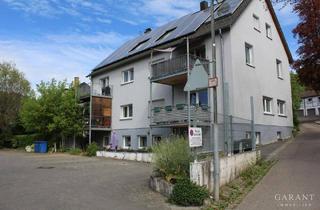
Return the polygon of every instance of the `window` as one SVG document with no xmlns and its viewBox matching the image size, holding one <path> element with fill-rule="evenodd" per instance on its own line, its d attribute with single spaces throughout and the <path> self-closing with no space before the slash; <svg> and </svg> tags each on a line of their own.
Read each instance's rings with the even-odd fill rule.
<svg viewBox="0 0 320 210">
<path fill-rule="evenodd" d="M 152 141 L 153 146 L 154 145 L 160 143 L 162 138 L 161 136 L 153 136 Z"/>
<path fill-rule="evenodd" d="M 163 33 L 156 41 L 156 42 L 162 40 L 163 40 L 169 37 L 169 36 L 176 28 L 177 27 L 170 29 Z"/>
<path fill-rule="evenodd" d="M 277 133 L 277 140 L 282 140 L 282 134 L 279 130 Z"/>
<path fill-rule="evenodd" d="M 208 105 L 208 97 L 207 90 L 201 90 L 203 91 L 195 92 L 191 93 L 190 96 L 190 101 L 191 105 L 198 105 L 200 106 L 204 105 Z"/>
<path fill-rule="evenodd" d="M 139 136 L 139 148 L 146 148 L 147 146 L 147 137 L 145 136 Z"/>
<path fill-rule="evenodd" d="M 127 149 L 131 147 L 131 136 L 123 136 L 123 148 L 126 148 Z"/>
<path fill-rule="evenodd" d="M 278 100 L 277 103 L 278 111 L 278 115 L 283 116 L 285 116 L 285 102 L 280 100 Z"/>
<path fill-rule="evenodd" d="M 128 105 L 121 106 L 121 119 L 131 119 L 133 115 L 133 108 L 132 104 Z"/>
<path fill-rule="evenodd" d="M 245 48 L 246 64 L 252 66 L 253 66 L 253 46 L 247 43 L 245 43 Z"/>
<path fill-rule="evenodd" d="M 261 140 L 261 133 L 260 132 L 256 132 L 255 134 L 256 140 L 256 145 L 260 144 Z"/>
<path fill-rule="evenodd" d="M 267 97 L 263 97 L 263 105 L 264 113 L 267 114 L 272 114 L 272 98 Z"/>
<path fill-rule="evenodd" d="M 254 15 L 253 14 L 253 19 L 254 29 L 255 29 L 260 32 L 260 20 L 258 16 Z"/>
<path fill-rule="evenodd" d="M 125 84 L 131 82 L 133 82 L 134 78 L 134 69 L 128 69 L 130 70 L 123 71 L 122 74 L 122 83 Z"/>
<path fill-rule="evenodd" d="M 251 132 L 249 131 L 248 130 L 245 134 L 245 138 L 247 139 L 251 139 Z"/>
<path fill-rule="evenodd" d="M 110 145 L 110 140 L 109 136 L 103 136 L 103 147 Z"/>
<path fill-rule="evenodd" d="M 101 79 L 101 84 L 102 88 L 109 86 L 109 77 L 104 77 L 106 78 Z"/>
<path fill-rule="evenodd" d="M 282 67 L 282 62 L 281 61 L 277 59 L 276 62 L 277 74 L 278 78 L 282 79 L 283 78 Z"/>
<path fill-rule="evenodd" d="M 130 52 L 141 49 L 144 44 L 150 40 L 148 39 L 145 40 L 140 42 L 132 48 L 129 52 Z"/>
<path fill-rule="evenodd" d="M 266 36 L 271 39 L 272 39 L 272 35 L 271 26 L 270 25 L 266 23 Z"/>
</svg>

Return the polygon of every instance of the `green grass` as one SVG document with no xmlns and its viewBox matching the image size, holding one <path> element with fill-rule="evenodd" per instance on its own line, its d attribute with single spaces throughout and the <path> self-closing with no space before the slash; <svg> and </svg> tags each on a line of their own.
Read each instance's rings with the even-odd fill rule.
<svg viewBox="0 0 320 210">
<path fill-rule="evenodd" d="M 208 206 L 203 209 L 210 210 L 222 210 L 228 208 L 235 208 L 237 204 L 239 204 L 246 194 L 253 189 L 254 186 L 266 175 L 269 170 L 275 163 L 275 161 L 269 161 L 261 160 L 255 165 L 253 165 L 243 172 L 241 173 L 239 177 L 228 184 L 220 188 L 220 202 L 213 202 Z"/>
</svg>

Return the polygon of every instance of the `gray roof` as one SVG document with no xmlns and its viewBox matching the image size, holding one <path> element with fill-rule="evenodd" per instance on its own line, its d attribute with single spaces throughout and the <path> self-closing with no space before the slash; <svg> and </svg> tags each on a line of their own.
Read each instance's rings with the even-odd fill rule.
<svg viewBox="0 0 320 210">
<path fill-rule="evenodd" d="M 176 39 L 185 36 L 194 32 L 204 23 L 210 21 L 210 8 L 205 10 L 196 12 L 182 17 L 176 20 L 170 22 L 160 27 L 155 29 L 148 33 L 141 35 L 136 38 L 126 42 L 98 65 L 92 70 L 94 71 L 128 57 L 139 53 L 146 50 Z M 232 14 L 236 10 L 243 0 L 226 0 L 221 3 L 217 5 L 215 12 L 215 19 Z M 163 34 L 172 29 L 174 29 L 166 38 L 158 40 Z M 138 44 L 141 43 L 139 48 L 135 49 Z"/>
</svg>

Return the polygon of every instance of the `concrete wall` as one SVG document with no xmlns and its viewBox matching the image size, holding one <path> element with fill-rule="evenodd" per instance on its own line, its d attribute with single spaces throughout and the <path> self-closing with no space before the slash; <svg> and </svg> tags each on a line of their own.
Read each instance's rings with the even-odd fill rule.
<svg viewBox="0 0 320 210">
<path fill-rule="evenodd" d="M 129 152 L 117 152 L 101 151 L 97 151 L 96 157 L 104 157 L 118 159 L 123 160 L 127 160 L 143 162 L 151 162 L 152 160 L 152 153 L 147 153 Z"/>
<path fill-rule="evenodd" d="M 257 157 L 257 151 L 248 152 L 235 155 L 228 157 L 224 157 L 220 158 L 220 187 L 230 182 L 240 175 L 241 171 L 242 172 L 250 166 L 256 163 Z M 206 161 L 194 162 L 190 164 L 190 180 L 201 186 L 205 186 L 212 192 L 214 188 L 213 178 L 213 174 L 212 172 L 214 167 L 212 159 Z"/>
</svg>

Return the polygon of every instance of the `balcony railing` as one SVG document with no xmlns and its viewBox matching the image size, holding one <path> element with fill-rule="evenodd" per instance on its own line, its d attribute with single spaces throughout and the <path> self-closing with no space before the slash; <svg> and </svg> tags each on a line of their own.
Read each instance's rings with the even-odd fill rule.
<svg viewBox="0 0 320 210">
<path fill-rule="evenodd" d="M 112 97 L 112 90 L 113 90 L 112 86 L 108 86 L 104 87 L 95 89 L 93 89 L 92 95 L 97 96 L 101 96 Z"/>
<path fill-rule="evenodd" d="M 97 116 L 92 116 L 91 123 L 91 127 L 94 128 L 111 128 L 111 117 Z"/>
<path fill-rule="evenodd" d="M 305 106 L 304 108 L 304 103 L 302 102 L 300 106 L 300 109 L 309 108 L 313 108 L 320 107 L 320 102 L 316 102 L 312 101 L 313 102 L 307 102 L 306 101 Z"/>
<path fill-rule="evenodd" d="M 180 125 L 178 124 L 186 125 L 188 122 L 188 108 L 186 104 L 178 104 L 175 106 L 155 107 L 153 110 L 152 117 L 152 121 L 153 125 L 170 125 L 175 124 Z M 191 106 L 190 109 L 191 115 L 190 115 L 192 123 L 201 124 L 201 125 L 205 125 L 209 124 L 210 120 L 209 107 L 207 106 Z"/>
<path fill-rule="evenodd" d="M 182 55 L 171 59 L 162 61 L 158 63 L 152 64 L 152 78 L 151 78 L 153 81 L 172 76 L 179 74 L 186 73 L 187 71 L 187 55 Z M 204 67 L 207 72 L 209 72 L 209 61 L 203 58 L 198 57 L 191 55 L 190 56 L 190 70 L 192 69 L 197 59 L 199 59 L 201 63 Z"/>
</svg>

